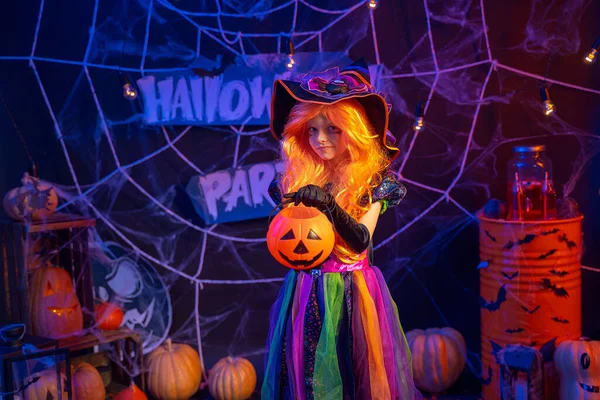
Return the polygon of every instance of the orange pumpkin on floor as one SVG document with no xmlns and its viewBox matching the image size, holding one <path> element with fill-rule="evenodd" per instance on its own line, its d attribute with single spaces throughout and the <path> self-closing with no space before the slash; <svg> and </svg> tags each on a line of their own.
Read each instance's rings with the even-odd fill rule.
<svg viewBox="0 0 600 400">
<path fill-rule="evenodd" d="M 244 400 L 249 398 L 254 391 L 256 384 L 256 373 L 252 364 L 247 360 L 243 358 L 238 358 L 226 357 L 217 362 L 210 370 L 208 378 L 209 389 L 212 396 L 218 400 Z"/>
<path fill-rule="evenodd" d="M 466 346 L 463 336 L 453 328 L 446 327 L 444 328 L 431 328 L 424 330 L 416 329 L 406 333 L 406 338 L 412 354 L 415 386 L 421 390 L 432 393 L 440 393 L 450 388 L 460 376 L 466 363 Z"/>
<path fill-rule="evenodd" d="M 188 399 L 198 390 L 203 372 L 199 356 L 197 352 L 189 345 L 172 343 L 171 339 L 167 339 L 166 343 L 153 350 L 148 357 L 147 366 L 148 373 L 147 386 L 148 391 L 154 398 L 162 400 L 183 400 Z"/>
<path fill-rule="evenodd" d="M 116 394 L 113 400 L 148 400 L 148 399 L 144 392 L 133 382 L 131 382 L 130 386 Z"/>
<path fill-rule="evenodd" d="M 48 265 L 33 271 L 29 287 L 30 291 L 29 295 L 30 315 L 33 335 L 52 338 L 69 337 L 83 330 L 83 315 L 80 303 L 74 288 L 71 276 L 65 269 L 48 264 Z"/>
<path fill-rule="evenodd" d="M 119 328 L 124 318 L 124 314 L 120 307 L 115 304 L 107 302 L 96 305 L 96 317 L 97 327 L 103 330 L 115 330 Z"/>
<path fill-rule="evenodd" d="M 332 225 L 325 215 L 315 208 L 299 206 L 285 208 L 277 214 L 270 224 L 267 236 L 267 245 L 270 252 L 275 259 L 286 267 L 299 270 L 310 269 L 319 265 L 327 259 L 333 250 L 335 242 L 335 236 Z"/>
</svg>

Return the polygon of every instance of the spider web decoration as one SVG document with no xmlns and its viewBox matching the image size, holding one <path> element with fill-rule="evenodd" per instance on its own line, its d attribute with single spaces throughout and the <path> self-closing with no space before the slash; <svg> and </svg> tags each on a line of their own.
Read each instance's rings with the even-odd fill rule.
<svg viewBox="0 0 600 400">
<path fill-rule="evenodd" d="M 397 301 L 403 325 L 417 327 L 426 319 L 448 326 L 465 325 L 462 316 L 469 305 L 451 310 L 440 302 L 437 291 L 464 291 L 477 311 L 478 290 L 452 270 L 435 278 L 429 275 L 433 265 L 440 262 L 434 255 L 455 245 L 466 231 L 474 242 L 475 212 L 484 204 L 473 199 L 503 198 L 502 169 L 505 162 L 498 151 L 529 139 L 542 141 L 566 138 L 569 152 L 554 180 L 564 183 L 562 195 L 569 196 L 599 149 L 598 137 L 561 116 L 561 108 L 549 119 L 541 115 L 537 84 L 546 81 L 557 99 L 561 93 L 576 92 L 584 99 L 593 99 L 600 91 L 577 84 L 552 79 L 552 73 L 525 71 L 499 61 L 490 41 L 484 0 L 394 2 L 381 0 L 377 9 L 368 8 L 368 1 L 342 0 L 326 2 L 265 0 L 256 2 L 233 0 L 148 0 L 63 2 L 61 8 L 72 7 L 73 15 L 59 12 L 55 0 L 41 0 L 36 15 L 29 54 L 0 55 L 0 62 L 28 61 L 37 90 L 41 94 L 73 183 L 56 187 L 64 202 L 57 211 L 83 213 L 98 219 L 98 233 L 92 245 L 101 252 L 107 242 L 119 242 L 131 255 L 155 266 L 169 291 L 173 313 L 164 331 L 175 341 L 196 345 L 205 368 L 224 355 L 252 357 L 261 376 L 269 308 L 286 271 L 270 258 L 265 246 L 266 220 L 206 226 L 194 214 L 182 190 L 191 176 L 275 158 L 276 147 L 267 128 L 249 129 L 246 125 L 225 127 L 151 127 L 143 125 L 140 104 L 122 99 L 118 73 L 125 70 L 135 79 L 154 73 L 183 70 L 197 57 L 235 56 L 287 52 L 286 41 L 291 39 L 297 52 L 336 51 L 360 53 L 379 66 L 378 85 L 393 105 L 391 129 L 402 152 L 393 169 L 408 188 L 407 200 L 382 217 L 375 236 L 376 259 L 384 272 Z M 576 28 L 586 9 L 584 0 L 563 3 L 532 0 L 522 42 L 515 48 L 538 58 L 577 55 L 580 51 L 580 38 Z M 511 103 L 517 103 L 529 122 L 525 130 L 507 123 L 489 127 L 488 119 L 502 118 L 492 113 Z M 470 256 L 453 255 L 464 271 L 476 279 L 477 245 L 467 246 Z M 424 101 L 425 129 L 416 133 L 411 128 L 415 104 Z M 421 295 L 426 317 L 411 316 L 413 295 L 404 294 L 408 285 Z M 467 361 L 473 375 L 482 377 L 477 348 L 470 348 Z M 54 44 L 58 40 L 81 42 L 76 58 Z M 71 28 L 63 39 L 49 34 L 66 23 Z M 70 78 L 61 86 L 55 81 L 54 72 Z M 478 328 L 466 343 L 480 341 Z M 404 34 L 409 23 L 416 26 L 407 39 Z"/>
</svg>

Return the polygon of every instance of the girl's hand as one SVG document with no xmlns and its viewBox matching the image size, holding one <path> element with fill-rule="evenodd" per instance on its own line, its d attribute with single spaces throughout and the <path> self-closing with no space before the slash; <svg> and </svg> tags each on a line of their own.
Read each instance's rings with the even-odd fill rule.
<svg viewBox="0 0 600 400">
<path fill-rule="evenodd" d="M 323 210 L 331 207 L 332 203 L 334 200 L 331 194 L 328 193 L 318 186 L 310 184 L 300 188 L 297 192 L 286 193 L 283 197 L 288 199 L 296 205 L 296 206 L 301 203 L 308 207 L 314 207 Z"/>
</svg>

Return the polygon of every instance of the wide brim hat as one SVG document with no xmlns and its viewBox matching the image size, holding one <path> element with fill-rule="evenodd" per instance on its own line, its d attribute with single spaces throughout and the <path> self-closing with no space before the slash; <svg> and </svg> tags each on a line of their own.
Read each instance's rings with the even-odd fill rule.
<svg viewBox="0 0 600 400">
<path fill-rule="evenodd" d="M 388 130 L 389 114 L 391 107 L 387 103 L 383 94 L 379 92 L 371 85 L 367 64 L 362 59 L 341 70 L 337 67 L 330 68 L 323 72 L 310 72 L 288 80 L 277 79 L 274 83 L 271 104 L 271 118 L 270 129 L 275 139 L 281 140 L 285 125 L 292 109 L 298 102 L 308 102 L 322 104 L 332 104 L 344 100 L 352 98 L 358 101 L 364 108 L 370 123 L 379 137 L 391 161 L 399 155 L 399 149 L 394 146 L 395 140 Z"/>
</svg>

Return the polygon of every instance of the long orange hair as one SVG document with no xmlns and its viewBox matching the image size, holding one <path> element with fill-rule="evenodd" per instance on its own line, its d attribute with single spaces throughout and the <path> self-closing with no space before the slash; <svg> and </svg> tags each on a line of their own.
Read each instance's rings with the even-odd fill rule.
<svg viewBox="0 0 600 400">
<path fill-rule="evenodd" d="M 365 110 L 359 102 L 353 99 L 349 99 L 330 104 L 323 104 L 300 102 L 293 107 L 283 132 L 281 146 L 283 161 L 287 164 L 281 180 L 281 189 L 283 193 L 293 192 L 306 185 L 313 184 L 322 187 L 329 183 L 331 184 L 330 192 L 335 198 L 337 203 L 355 219 L 359 219 L 372 205 L 372 189 L 381 183 L 383 173 L 390 163 L 379 138 L 368 120 Z M 321 114 L 324 116 L 346 136 L 347 150 L 333 169 L 331 163 L 320 158 L 309 145 L 307 122 Z M 336 233 L 336 243 L 334 252 L 341 261 L 349 263 L 355 262 L 362 258 L 349 249 Z M 369 199 L 366 203 L 360 200 L 365 196 Z"/>
</svg>

